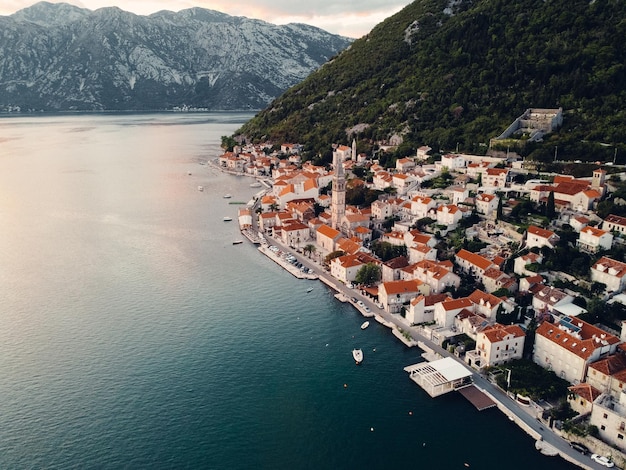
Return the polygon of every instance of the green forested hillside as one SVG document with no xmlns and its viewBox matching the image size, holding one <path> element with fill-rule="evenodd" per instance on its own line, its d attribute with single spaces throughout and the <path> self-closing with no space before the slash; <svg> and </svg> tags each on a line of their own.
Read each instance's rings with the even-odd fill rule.
<svg viewBox="0 0 626 470">
<path fill-rule="evenodd" d="M 359 151 L 370 150 L 374 142 L 388 139 L 395 134 L 404 137 L 398 153 L 408 154 L 421 145 L 430 145 L 435 151 L 458 150 L 483 154 L 490 138 L 497 136 L 527 108 L 564 108 L 563 128 L 540 144 L 527 145 L 519 152 L 539 160 L 551 158 L 557 145 L 561 155 L 584 160 L 608 160 L 626 141 L 626 43 L 626 2 L 619 0 L 482 0 L 456 2 L 452 14 L 443 10 L 451 3 L 446 0 L 418 0 L 373 29 L 370 34 L 356 41 L 346 50 L 280 97 L 237 132 L 251 140 L 268 139 L 305 143 L 307 157 L 329 159 L 331 143 L 348 143 L 357 136 Z M 621 151 L 617 153 L 626 161 L 626 153 Z"/>
</svg>

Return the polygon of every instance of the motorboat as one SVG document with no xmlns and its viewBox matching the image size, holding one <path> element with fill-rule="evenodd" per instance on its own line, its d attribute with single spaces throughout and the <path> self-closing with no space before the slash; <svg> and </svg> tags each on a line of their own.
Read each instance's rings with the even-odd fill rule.
<svg viewBox="0 0 626 470">
<path fill-rule="evenodd" d="M 204 187 L 202 186 L 198 186 L 198 188 L 196 188 L 200 191 L 203 191 L 204 189 Z"/>
<path fill-rule="evenodd" d="M 366 329 L 369 325 L 369 321 L 364 321 L 366 322 L 362 323 L 361 328 L 362 330 Z"/>
<path fill-rule="evenodd" d="M 309 287 L 306 291 L 308 293 L 310 293 L 313 289 L 313 287 Z"/>
<path fill-rule="evenodd" d="M 243 240 L 239 239 L 237 240 L 235 240 L 231 243 L 234 245 L 242 244 L 243 242 Z"/>
<path fill-rule="evenodd" d="M 230 194 L 226 194 L 222 197 L 228 199 L 232 197 L 232 195 Z"/>
<path fill-rule="evenodd" d="M 353 349 L 352 354 L 356 364 L 358 365 L 362 362 L 363 358 L 363 353 L 361 349 L 355 349 L 357 348 Z"/>
<path fill-rule="evenodd" d="M 223 221 L 228 222 L 226 221 L 231 221 L 233 220 L 232 217 L 225 216 L 224 218 L 223 216 Z"/>
<path fill-rule="evenodd" d="M 262 186 L 260 182 L 254 182 L 256 183 L 252 183 L 251 182 L 250 187 L 257 188 Z"/>
</svg>

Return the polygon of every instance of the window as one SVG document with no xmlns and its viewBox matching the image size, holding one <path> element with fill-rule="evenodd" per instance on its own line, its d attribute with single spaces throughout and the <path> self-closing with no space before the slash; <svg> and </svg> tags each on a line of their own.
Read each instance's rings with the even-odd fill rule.
<svg viewBox="0 0 626 470">
<path fill-rule="evenodd" d="M 618 434 L 618 439 L 623 440 L 624 438 L 625 437 L 621 434 Z"/>
<path fill-rule="evenodd" d="M 604 413 L 603 416 L 604 419 L 607 419 L 608 418 L 608 414 Z"/>
<path fill-rule="evenodd" d="M 601 425 L 601 427 L 600 427 L 602 431 L 606 430 L 606 426 L 605 425 Z"/>
</svg>

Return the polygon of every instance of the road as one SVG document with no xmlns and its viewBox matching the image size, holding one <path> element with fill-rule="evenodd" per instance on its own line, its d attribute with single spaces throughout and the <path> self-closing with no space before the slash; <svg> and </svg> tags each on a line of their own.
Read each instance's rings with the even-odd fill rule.
<svg viewBox="0 0 626 470">
<path fill-rule="evenodd" d="M 474 370 L 468 368 L 473 372 L 472 378 L 475 385 L 488 394 L 497 402 L 499 409 L 530 435 L 535 439 L 541 439 L 541 444 L 547 447 L 552 446 L 561 457 L 575 465 L 585 469 L 599 469 L 606 468 L 591 460 L 589 455 L 586 456 L 571 448 L 569 442 L 554 432 L 537 418 L 537 413 L 534 408 L 521 406 L 501 389 Z M 323 278 L 326 284 L 349 299 L 354 298 L 361 301 L 370 309 L 371 313 L 367 314 L 357 305 L 353 306 L 366 316 L 380 315 L 385 321 L 392 323 L 411 335 L 412 339 L 423 343 L 442 357 L 451 357 L 465 366 L 464 362 L 423 335 L 421 328 L 412 326 L 400 314 L 392 314 L 381 309 L 373 302 L 371 298 L 363 294 L 357 289 L 351 289 L 335 279 L 326 271 L 317 259 L 310 258 L 298 252 L 292 247 L 285 246 L 278 240 L 267 237 L 269 243 L 279 246 L 281 250 L 291 252 L 303 265 L 313 270 L 319 278 Z"/>
</svg>

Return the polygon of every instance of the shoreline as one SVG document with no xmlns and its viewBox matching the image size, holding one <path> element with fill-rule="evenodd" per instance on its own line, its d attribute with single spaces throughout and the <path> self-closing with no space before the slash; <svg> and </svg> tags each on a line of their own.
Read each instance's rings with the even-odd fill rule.
<svg viewBox="0 0 626 470">
<path fill-rule="evenodd" d="M 419 327 L 409 325 L 404 318 L 397 314 L 391 314 L 383 311 L 379 314 L 373 312 L 379 308 L 370 299 L 356 290 L 351 289 L 332 278 L 317 262 L 298 253 L 292 253 L 303 265 L 313 269 L 318 274 L 304 274 L 299 269 L 278 256 L 263 244 L 257 248 L 263 254 L 298 279 L 313 280 L 318 280 L 335 292 L 334 296 L 341 302 L 349 303 L 365 318 L 373 318 L 378 322 L 391 330 L 393 336 L 400 340 L 407 347 L 420 347 L 424 352 L 422 356 L 426 362 L 440 357 L 451 357 L 466 367 L 465 363 L 461 361 L 452 354 L 438 346 L 425 336 Z M 512 401 L 504 391 L 497 389 L 505 396 L 500 398 L 494 390 L 495 385 L 491 384 L 475 370 L 471 369 L 473 375 L 473 385 L 492 399 L 502 414 L 515 424 L 535 441 L 535 448 L 545 456 L 559 457 L 581 468 L 588 470 L 594 468 L 565 453 L 561 453 L 556 447 L 544 441 L 544 436 L 541 431 L 545 431 L 543 422 L 529 412 Z M 279 247 L 282 252 L 290 251 L 281 242 L 270 237 L 266 236 L 265 241 Z M 258 179 L 254 176 L 231 172 L 213 163 L 215 167 L 226 173 L 238 176 L 246 176 Z M 368 303 L 369 312 L 350 299 L 361 297 L 363 303 Z M 560 439 L 565 439 L 551 429 L 549 431 Z M 254 196 L 247 206 L 254 205 L 255 201 Z M 482 384 L 478 383 L 481 378 Z"/>
</svg>

